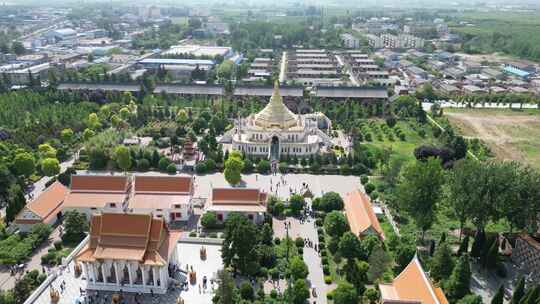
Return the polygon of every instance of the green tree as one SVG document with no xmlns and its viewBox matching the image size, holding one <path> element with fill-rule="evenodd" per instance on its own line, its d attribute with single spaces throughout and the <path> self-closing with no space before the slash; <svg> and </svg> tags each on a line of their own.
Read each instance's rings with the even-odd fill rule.
<svg viewBox="0 0 540 304">
<path fill-rule="evenodd" d="M 460 256 L 465 253 L 466 254 L 468 253 L 469 241 L 469 237 L 467 234 L 462 240 L 458 249 L 457 254 L 459 256 Z"/>
<path fill-rule="evenodd" d="M 523 276 L 520 276 L 520 277 L 516 286 L 513 292 L 512 298 L 510 303 L 513 304 L 519 304 L 520 301 L 523 297 L 525 293 L 525 280 Z"/>
<path fill-rule="evenodd" d="M 222 246 L 222 257 L 225 265 L 235 267 L 241 274 L 252 275 L 258 271 L 258 266 L 259 266 L 253 258 L 256 254 L 256 250 L 258 239 L 258 232 L 256 226 L 243 215 L 236 213 L 230 213 L 225 222 L 224 240 Z"/>
<path fill-rule="evenodd" d="M 498 247 L 498 243 L 497 240 L 494 240 L 488 250 L 485 256 L 484 263 L 483 263 L 486 268 L 494 271 L 499 263 Z"/>
<path fill-rule="evenodd" d="M 26 177 L 28 177 L 34 173 L 35 169 L 35 162 L 34 158 L 31 153 L 26 152 L 23 152 L 16 154 L 14 160 L 14 167 L 17 174 L 22 175 Z"/>
<path fill-rule="evenodd" d="M 218 221 L 216 213 L 211 211 L 206 211 L 201 218 L 201 225 L 205 228 L 209 229 L 216 228 L 218 224 Z"/>
<path fill-rule="evenodd" d="M 225 80 L 229 80 L 233 77 L 234 63 L 230 60 L 225 60 L 218 66 L 217 71 L 217 75 L 219 79 Z"/>
<path fill-rule="evenodd" d="M 397 188 L 397 198 L 405 212 L 413 218 L 418 229 L 422 230 L 422 240 L 425 233 L 432 225 L 436 217 L 437 204 L 441 195 L 441 188 L 443 184 L 443 173 L 440 160 L 431 158 L 426 161 L 417 161 L 408 166 L 403 170 L 402 175 Z"/>
<path fill-rule="evenodd" d="M 26 203 L 26 200 L 24 194 L 19 184 L 13 184 L 8 187 L 7 194 L 8 200 L 6 210 L 6 221 L 9 223 L 13 221 L 15 217 L 24 207 Z"/>
<path fill-rule="evenodd" d="M 42 158 L 56 158 L 57 153 L 56 149 L 51 146 L 50 144 L 46 143 L 38 145 L 38 149 L 39 153 Z"/>
<path fill-rule="evenodd" d="M 293 304 L 305 304 L 310 295 L 309 288 L 305 279 L 297 279 L 294 283 L 291 290 L 288 293 L 292 299 Z"/>
<path fill-rule="evenodd" d="M 124 145 L 120 145 L 115 148 L 114 153 L 114 160 L 115 160 L 118 167 L 124 171 L 130 170 L 132 163 L 130 150 Z"/>
<path fill-rule="evenodd" d="M 267 160 L 262 159 L 262 160 L 259 161 L 257 165 L 257 171 L 262 174 L 266 174 L 271 171 L 269 170 L 271 169 L 270 162 Z"/>
<path fill-rule="evenodd" d="M 218 300 L 213 303 L 222 304 L 226 304 L 235 303 L 235 295 L 234 297 L 235 285 L 234 280 L 230 274 L 226 269 L 221 269 L 223 270 L 218 270 L 217 275 L 218 287 L 216 291 L 215 297 Z"/>
<path fill-rule="evenodd" d="M 245 300 L 249 300 L 250 301 L 254 300 L 254 291 L 252 286 L 249 282 L 245 281 L 243 282 L 242 282 L 239 289 L 241 298 Z"/>
<path fill-rule="evenodd" d="M 70 143 L 73 141 L 74 133 L 72 129 L 68 128 L 61 130 L 61 137 L 62 141 L 66 143 Z"/>
<path fill-rule="evenodd" d="M 370 288 L 366 290 L 364 296 L 368 299 L 369 303 L 370 304 L 376 304 L 379 299 L 379 293 L 376 289 L 372 288 Z"/>
<path fill-rule="evenodd" d="M 350 283 L 356 288 L 358 295 L 362 295 L 365 290 L 365 285 L 368 280 L 367 274 L 369 270 L 369 264 L 364 261 L 352 260 L 348 260 L 345 266 L 345 276 L 346 280 Z"/>
<path fill-rule="evenodd" d="M 345 282 L 338 284 L 337 288 L 333 291 L 333 295 L 334 303 L 337 304 L 357 304 L 358 302 L 358 295 L 356 290 L 354 286 L 349 283 Z"/>
<path fill-rule="evenodd" d="M 462 298 L 470 292 L 471 273 L 468 255 L 464 254 L 459 259 L 456 265 L 453 270 L 451 275 L 446 285 L 446 289 L 448 297 L 452 300 L 456 301 Z"/>
<path fill-rule="evenodd" d="M 388 269 L 391 265 L 392 261 L 391 257 L 388 254 L 378 243 L 372 251 L 368 259 L 369 269 L 367 274 L 369 281 L 374 282 L 382 277 L 382 276 Z"/>
<path fill-rule="evenodd" d="M 476 176 L 481 168 L 478 167 L 482 165 L 480 162 L 470 159 L 464 159 L 456 162 L 453 169 L 449 173 L 447 179 L 445 190 L 445 201 L 454 215 L 459 220 L 460 226 L 460 240 L 462 235 L 464 225 L 471 215 L 471 199 L 470 194 L 475 192 L 478 186 Z"/>
<path fill-rule="evenodd" d="M 321 199 L 321 206 L 324 211 L 329 212 L 333 211 L 334 210 L 342 210 L 344 205 L 343 200 L 339 194 L 335 192 L 327 192 L 325 193 L 324 193 Z"/>
<path fill-rule="evenodd" d="M 88 128 L 95 131 L 96 130 L 100 129 L 102 125 L 98 116 L 96 113 L 90 113 L 88 117 L 87 124 Z"/>
<path fill-rule="evenodd" d="M 53 176 L 59 173 L 60 171 L 60 164 L 57 158 L 46 158 L 41 161 L 41 169 L 43 173 L 47 176 Z"/>
<path fill-rule="evenodd" d="M 305 201 L 303 196 L 298 194 L 293 194 L 289 199 L 289 206 L 293 214 L 298 215 L 300 214 L 305 205 Z"/>
<path fill-rule="evenodd" d="M 289 266 L 289 270 L 291 275 L 294 280 L 301 279 L 306 279 L 309 271 L 307 266 L 301 257 L 297 256 L 294 256 L 291 260 Z"/>
<path fill-rule="evenodd" d="M 363 247 L 359 239 L 351 232 L 349 231 L 344 233 L 341 237 L 339 241 L 338 249 L 342 257 L 343 257 L 349 260 L 354 260 L 355 258 L 359 258 L 366 259 L 367 257 Z"/>
<path fill-rule="evenodd" d="M 397 268 L 397 272 L 401 272 L 410 262 L 413 258 L 416 253 L 416 246 L 413 244 L 405 242 L 400 242 L 400 243 L 397 247 L 395 252 Z"/>
<path fill-rule="evenodd" d="M 433 279 L 437 281 L 441 281 L 447 279 L 451 275 L 453 267 L 453 263 L 451 249 L 447 243 L 442 243 L 436 248 L 432 261 L 431 259 L 430 275 Z"/>
<path fill-rule="evenodd" d="M 477 295 L 470 294 L 465 296 L 455 303 L 460 304 L 483 304 L 482 298 L 481 297 Z"/>
<path fill-rule="evenodd" d="M 86 142 L 87 141 L 94 136 L 95 136 L 95 132 L 92 130 L 88 128 L 86 128 L 83 132 L 83 138 Z"/>
<path fill-rule="evenodd" d="M 501 285 L 494 296 L 491 301 L 491 304 L 503 304 L 504 302 L 504 287 L 505 286 Z"/>
<path fill-rule="evenodd" d="M 240 152 L 236 151 L 233 151 L 225 162 L 224 167 L 224 174 L 225 178 L 229 184 L 234 185 L 238 184 L 241 180 L 241 173 L 243 169 L 244 165 L 244 161 L 242 160 Z"/>
<path fill-rule="evenodd" d="M 347 221 L 345 217 L 342 212 L 336 211 L 332 211 L 326 215 L 324 222 L 324 226 L 325 230 L 329 235 L 333 237 L 340 238 L 349 228 Z"/>
<path fill-rule="evenodd" d="M 79 212 L 75 210 L 71 210 L 66 212 L 64 218 L 64 234 L 62 237 L 64 241 L 71 242 L 78 242 L 84 238 L 85 233 L 88 229 L 88 226 L 86 218 L 84 214 Z"/>
</svg>

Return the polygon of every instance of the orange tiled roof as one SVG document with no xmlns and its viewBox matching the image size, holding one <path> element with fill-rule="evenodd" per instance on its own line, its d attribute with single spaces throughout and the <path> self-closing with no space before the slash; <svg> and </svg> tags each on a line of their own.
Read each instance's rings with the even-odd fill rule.
<svg viewBox="0 0 540 304">
<path fill-rule="evenodd" d="M 266 212 L 266 203 L 267 197 L 266 193 L 262 192 L 258 189 L 240 188 L 212 188 L 212 199 L 210 200 L 206 209 L 210 211 L 226 211 L 249 212 Z"/>
<path fill-rule="evenodd" d="M 265 203 L 266 199 L 266 194 L 258 189 L 240 188 L 212 188 L 212 200 L 213 204 L 218 204 L 225 203 L 229 204 L 233 203 L 242 204 L 256 204 Z"/>
<path fill-rule="evenodd" d="M 432 304 L 449 304 L 443 292 L 439 287 L 435 287 L 423 269 L 416 255 L 405 269 L 395 278 L 391 284 L 379 284 L 379 287 L 381 294 L 382 303 L 409 303 Z"/>
<path fill-rule="evenodd" d="M 188 176 L 136 176 L 134 180 L 134 186 L 135 194 L 142 193 L 186 194 L 192 193 L 193 181 L 192 177 Z"/>
<path fill-rule="evenodd" d="M 129 185 L 129 180 L 127 176 L 98 175 L 73 175 L 71 178 L 71 192 L 127 192 Z"/>
<path fill-rule="evenodd" d="M 122 260 L 134 260 L 144 264 L 153 265 L 166 265 L 172 251 L 179 237 L 179 233 L 170 233 L 166 227 L 163 219 L 154 219 L 151 214 L 104 213 L 100 215 L 93 215 L 91 220 L 90 235 L 90 241 L 86 247 L 82 250 L 76 258 L 81 261 L 92 261 L 105 259 Z"/>
<path fill-rule="evenodd" d="M 381 226 L 376 216 L 369 198 L 368 196 L 358 190 L 348 193 L 345 197 L 344 204 L 346 216 L 350 226 L 351 230 L 355 235 L 360 236 L 371 227 L 372 229 L 376 231 L 380 238 L 384 240 L 385 236 Z"/>
<path fill-rule="evenodd" d="M 46 189 L 34 200 L 28 203 L 25 208 L 29 210 L 40 218 L 41 218 L 41 221 L 31 220 L 19 218 L 24 210 L 19 213 L 15 221 L 17 223 L 30 223 L 45 222 L 52 217 L 56 216 L 60 211 L 66 195 L 69 189 L 59 182 L 56 181 Z"/>
</svg>

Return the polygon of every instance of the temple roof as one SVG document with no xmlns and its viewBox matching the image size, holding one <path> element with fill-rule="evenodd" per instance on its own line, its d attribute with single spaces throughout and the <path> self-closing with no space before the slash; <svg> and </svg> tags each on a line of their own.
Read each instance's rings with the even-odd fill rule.
<svg viewBox="0 0 540 304">
<path fill-rule="evenodd" d="M 298 121 L 296 115 L 289 110 L 283 102 L 282 98 L 279 91 L 279 85 L 276 81 L 274 88 L 274 90 L 269 102 L 263 110 L 255 115 L 255 124 L 262 127 L 269 128 L 275 127 L 283 129 L 289 128 L 297 125 Z"/>
</svg>

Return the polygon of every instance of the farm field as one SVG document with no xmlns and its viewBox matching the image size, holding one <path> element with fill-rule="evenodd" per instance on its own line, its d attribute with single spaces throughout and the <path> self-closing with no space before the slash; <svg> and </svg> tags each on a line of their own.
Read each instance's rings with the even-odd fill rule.
<svg viewBox="0 0 540 304">
<path fill-rule="evenodd" d="M 462 134 L 467 137 L 480 139 L 488 146 L 496 157 L 503 160 L 516 160 L 530 165 L 536 168 L 540 168 L 540 111 L 536 110 L 517 111 L 508 109 L 445 109 L 445 115 L 453 126 Z"/>
</svg>

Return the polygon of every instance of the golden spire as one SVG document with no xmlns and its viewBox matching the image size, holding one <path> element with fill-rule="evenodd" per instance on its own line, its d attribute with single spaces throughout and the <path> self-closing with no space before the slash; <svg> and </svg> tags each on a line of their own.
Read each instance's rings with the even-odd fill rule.
<svg viewBox="0 0 540 304">
<path fill-rule="evenodd" d="M 262 111 L 255 115 L 255 124 L 264 127 L 270 127 L 287 128 L 297 125 L 297 120 L 296 115 L 289 110 L 284 103 L 279 91 L 279 83 L 277 80 L 274 85 L 274 89 L 269 103 L 265 107 Z"/>
</svg>

